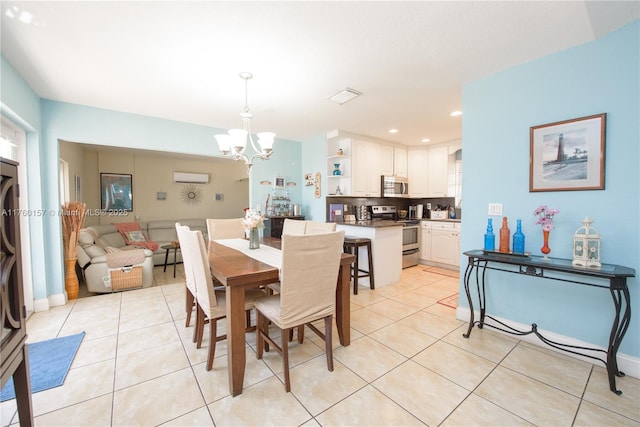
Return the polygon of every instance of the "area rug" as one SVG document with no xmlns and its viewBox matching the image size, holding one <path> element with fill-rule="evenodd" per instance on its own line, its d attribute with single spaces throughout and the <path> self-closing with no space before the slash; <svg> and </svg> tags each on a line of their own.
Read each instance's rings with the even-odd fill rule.
<svg viewBox="0 0 640 427">
<path fill-rule="evenodd" d="M 448 307 L 456 309 L 458 307 L 459 293 L 455 293 L 455 294 L 437 301 L 437 303 Z"/>
<path fill-rule="evenodd" d="M 30 378 L 32 393 L 34 393 L 62 385 L 69 370 L 84 336 L 85 332 L 79 334 L 28 344 Z M 3 401 L 16 398 L 13 383 L 13 378 L 10 379 L 0 393 L 0 401 Z"/>
</svg>

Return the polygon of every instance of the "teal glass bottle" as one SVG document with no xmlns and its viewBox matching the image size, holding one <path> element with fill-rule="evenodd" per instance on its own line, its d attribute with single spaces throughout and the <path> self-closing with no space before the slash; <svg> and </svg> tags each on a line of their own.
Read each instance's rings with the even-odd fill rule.
<svg viewBox="0 0 640 427">
<path fill-rule="evenodd" d="M 516 231 L 513 236 L 513 243 L 512 247 L 513 253 L 524 254 L 525 250 L 525 236 L 522 232 L 521 227 L 521 221 L 519 218 L 517 221 L 517 226 Z"/>
<path fill-rule="evenodd" d="M 495 236 L 493 232 L 492 218 L 489 218 L 488 221 L 486 233 L 484 236 L 484 248 L 485 250 L 494 251 L 495 249 Z"/>
</svg>

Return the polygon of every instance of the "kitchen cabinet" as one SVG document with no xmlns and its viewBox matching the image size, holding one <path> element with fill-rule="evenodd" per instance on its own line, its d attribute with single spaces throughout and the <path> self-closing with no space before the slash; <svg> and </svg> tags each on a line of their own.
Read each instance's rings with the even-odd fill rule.
<svg viewBox="0 0 640 427">
<path fill-rule="evenodd" d="M 448 192 L 449 151 L 447 146 L 441 146 L 437 147 L 415 149 L 408 152 L 408 161 L 409 193 L 410 197 L 446 197 Z"/>
<path fill-rule="evenodd" d="M 420 259 L 428 261 L 432 260 L 431 250 L 432 246 L 431 235 L 431 222 L 427 221 L 421 221 L 421 229 L 420 252 Z"/>
<path fill-rule="evenodd" d="M 427 171 L 428 153 L 426 149 L 418 149 L 409 151 L 408 160 L 409 197 L 420 198 L 427 197 Z"/>
<path fill-rule="evenodd" d="M 427 197 L 443 197 L 447 196 L 448 188 L 448 177 L 449 155 L 448 146 L 432 147 L 428 150 L 427 175 Z"/>
<path fill-rule="evenodd" d="M 380 175 L 385 175 L 389 176 L 395 174 L 394 165 L 394 147 L 387 145 L 379 145 L 380 167 Z"/>
<path fill-rule="evenodd" d="M 393 174 L 397 176 L 404 177 L 408 177 L 408 168 L 407 149 L 400 147 L 394 147 L 393 152 L 394 170 Z"/>
<path fill-rule="evenodd" d="M 437 264 L 442 264 L 459 267 L 460 263 L 460 223 L 456 222 L 442 221 L 421 221 L 421 260 Z"/>
<path fill-rule="evenodd" d="M 362 197 L 380 197 L 381 182 L 380 181 L 380 146 L 373 142 L 361 140 L 352 140 L 352 180 L 351 195 Z"/>
</svg>

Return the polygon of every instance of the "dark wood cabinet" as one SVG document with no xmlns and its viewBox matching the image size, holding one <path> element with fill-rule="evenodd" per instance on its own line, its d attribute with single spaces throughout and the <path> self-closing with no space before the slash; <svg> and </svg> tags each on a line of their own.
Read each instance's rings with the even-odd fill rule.
<svg viewBox="0 0 640 427">
<path fill-rule="evenodd" d="M 0 191 L 1 220 L 0 243 L 0 281 L 1 289 L 0 310 L 2 322 L 2 331 L 0 349 L 1 383 L 2 388 L 13 375 L 19 417 L 21 426 L 31 426 L 33 422 L 33 414 L 31 400 L 31 390 L 29 372 L 26 325 L 26 315 L 23 297 L 22 271 L 20 245 L 20 232 L 19 221 L 21 212 L 18 205 L 19 188 L 18 183 L 18 163 L 0 157 L 0 170 L 1 174 Z"/>
<path fill-rule="evenodd" d="M 283 228 L 284 220 L 288 218 L 296 220 L 303 220 L 306 218 L 303 216 L 279 216 L 277 217 L 270 217 L 270 229 L 271 229 L 270 233 L 271 237 L 277 238 L 281 238 Z"/>
</svg>

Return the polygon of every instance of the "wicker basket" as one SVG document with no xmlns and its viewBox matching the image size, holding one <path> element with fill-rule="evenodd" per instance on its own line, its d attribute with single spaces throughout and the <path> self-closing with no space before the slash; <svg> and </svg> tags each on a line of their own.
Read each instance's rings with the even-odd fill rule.
<svg viewBox="0 0 640 427">
<path fill-rule="evenodd" d="M 123 290 L 142 287 L 142 267 L 138 266 L 136 267 L 124 267 L 110 270 L 110 274 L 111 286 L 113 291 Z"/>
</svg>

